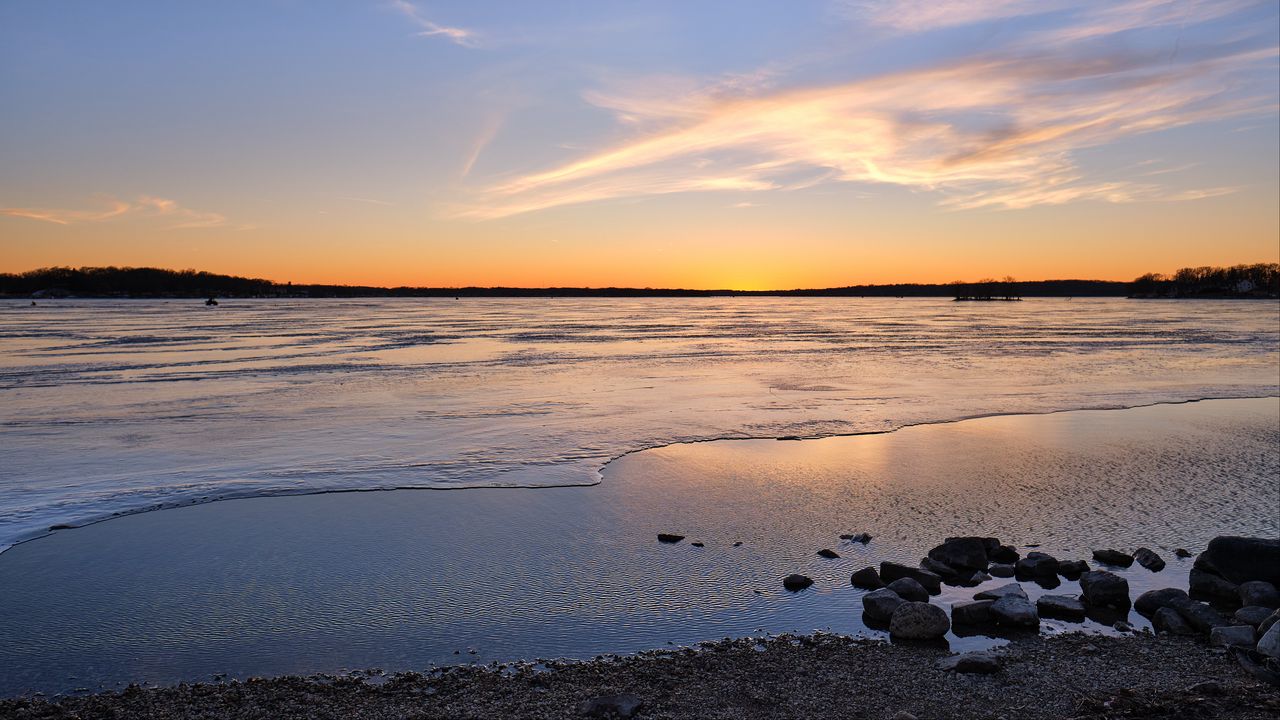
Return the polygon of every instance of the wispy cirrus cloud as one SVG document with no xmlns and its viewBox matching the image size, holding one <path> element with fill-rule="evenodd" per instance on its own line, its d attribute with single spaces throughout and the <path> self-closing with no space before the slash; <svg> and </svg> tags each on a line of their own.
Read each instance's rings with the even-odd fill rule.
<svg viewBox="0 0 1280 720">
<path fill-rule="evenodd" d="M 128 217 L 139 218 L 157 218 L 169 221 L 168 229 L 214 228 L 226 226 L 227 218 L 219 213 L 199 211 L 184 207 L 172 200 L 155 196 L 143 195 L 132 201 L 125 201 L 110 196 L 102 195 L 95 198 L 96 209 L 0 208 L 0 215 L 64 225 L 99 223 L 120 220 Z"/>
<path fill-rule="evenodd" d="M 417 6 L 407 0 L 391 0 L 390 6 L 409 19 L 421 29 L 416 35 L 423 37 L 442 37 L 460 46 L 471 48 L 478 47 L 478 39 L 475 32 L 464 28 L 442 25 L 426 18 L 421 12 Z"/>
<path fill-rule="evenodd" d="M 1259 69 L 1275 67 L 1277 47 L 1269 36 L 1234 33 L 1181 46 L 1176 56 L 1167 49 L 1097 41 L 1142 23 L 1173 23 L 1163 0 L 1136 0 L 1127 3 L 1097 4 L 1056 27 L 1058 43 L 1028 43 L 1016 37 L 1006 48 L 921 68 L 818 87 L 782 89 L 774 76 L 693 86 L 665 80 L 637 91 L 599 90 L 584 94 L 589 103 L 615 113 L 620 126 L 639 130 L 632 139 L 552 168 L 493 182 L 452 214 L 465 218 L 488 219 L 593 200 L 680 192 L 790 190 L 832 182 L 894 185 L 938 194 L 940 205 L 951 208 L 1016 208 L 1090 200 L 1121 202 L 1194 199 L 1232 192 L 1233 187 L 1167 188 L 1148 180 L 1099 176 L 1080 168 L 1079 151 L 1118 142 L 1136 135 L 1239 116 L 1275 112 L 1275 90 L 1259 82 Z M 994 1 L 974 4 L 942 4 L 943 16 L 918 19 L 910 27 L 929 28 L 1024 11 L 1025 4 Z M 1222 4 L 1189 1 L 1200 14 L 1178 11 L 1179 23 L 1204 22 L 1222 17 Z"/>
</svg>

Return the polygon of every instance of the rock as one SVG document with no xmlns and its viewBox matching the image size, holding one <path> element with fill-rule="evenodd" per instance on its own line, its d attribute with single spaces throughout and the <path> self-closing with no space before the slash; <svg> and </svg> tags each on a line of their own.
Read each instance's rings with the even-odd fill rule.
<svg viewBox="0 0 1280 720">
<path fill-rule="evenodd" d="M 992 622 L 990 609 L 995 601 L 991 600 L 978 600 L 954 603 L 951 608 L 951 617 L 953 625 L 960 625 L 979 626 L 988 624 Z"/>
<path fill-rule="evenodd" d="M 1027 596 L 1020 584 L 1016 583 L 1011 583 L 992 589 L 982 591 L 974 595 L 974 599 L 979 600 L 997 600 L 1009 596 L 1018 597 L 1026 600 Z"/>
<path fill-rule="evenodd" d="M 895 713 L 890 720 L 918 720 L 917 716 L 905 711 L 900 711 Z"/>
<path fill-rule="evenodd" d="M 992 674 L 998 672 L 1000 668 L 1000 660 L 998 655 L 987 651 L 976 651 L 944 658 L 937 663 L 936 667 L 941 670 L 969 674 Z"/>
<path fill-rule="evenodd" d="M 1156 633 L 1163 633 L 1187 636 L 1193 636 L 1198 634 L 1195 628 L 1190 625 L 1177 611 L 1170 607 L 1161 607 L 1155 611 L 1151 619 L 1152 625 Z"/>
<path fill-rule="evenodd" d="M 1177 548 L 1174 552 L 1175 556 L 1183 559 L 1187 558 L 1192 557 L 1192 553 L 1187 550 L 1183 548 Z"/>
<path fill-rule="evenodd" d="M 1038 552 L 1030 552 L 1016 563 L 1015 567 L 1018 574 L 1025 574 L 1032 577 L 1052 577 L 1057 575 L 1059 563 L 1057 559 L 1047 554 Z"/>
<path fill-rule="evenodd" d="M 1126 609 L 1130 606 L 1129 587 L 1125 579 L 1106 571 L 1095 570 L 1083 574 L 1080 579 L 1080 583 L 1082 590 L 1082 600 L 1087 605 L 1120 609 Z"/>
<path fill-rule="evenodd" d="M 1086 616 L 1084 605 L 1076 598 L 1063 595 L 1044 595 L 1036 600 L 1036 609 L 1042 617 L 1066 620 L 1073 622 L 1082 622 Z"/>
<path fill-rule="evenodd" d="M 960 573 L 959 571 L 943 562 L 925 556 L 921 561 L 920 565 L 923 569 L 938 575 L 945 581 L 951 581 L 959 577 Z"/>
<path fill-rule="evenodd" d="M 1112 626 L 1117 632 L 1130 633 L 1134 632 L 1133 626 L 1127 622 L 1120 620 L 1114 622 Z"/>
<path fill-rule="evenodd" d="M 1220 536 L 1213 539 L 1195 561 L 1195 568 L 1212 572 L 1235 584 L 1258 580 L 1270 582 L 1274 586 L 1280 586 L 1280 539 L 1227 536 Z"/>
<path fill-rule="evenodd" d="M 1226 693 L 1220 682 L 1214 680 L 1210 680 L 1194 684 L 1187 689 L 1188 692 L 1195 694 L 1209 696 L 1221 696 Z"/>
<path fill-rule="evenodd" d="M 885 587 L 868 593 L 862 597 L 864 612 L 869 618 L 883 622 L 889 621 L 896 609 L 906 601 L 894 592 Z"/>
<path fill-rule="evenodd" d="M 983 571 L 975 571 L 972 576 L 971 576 L 961 584 L 969 586 L 976 586 L 993 579 L 992 576 Z"/>
<path fill-rule="evenodd" d="M 1280 622 L 1280 610 L 1278 610 L 1261 623 L 1258 627 L 1258 631 L 1260 636 L 1264 635 L 1274 625 Z"/>
<path fill-rule="evenodd" d="M 866 533 L 859 533 L 857 534 L 843 534 L 838 537 L 843 540 L 865 544 L 869 542 L 872 537 Z"/>
<path fill-rule="evenodd" d="M 1016 573 L 1015 565 L 1011 564 L 996 563 L 989 566 L 988 571 L 992 576 L 1004 578 L 1014 577 Z"/>
<path fill-rule="evenodd" d="M 1234 603 L 1239 601 L 1238 586 L 1210 571 L 1194 567 L 1189 573 L 1189 593 L 1192 598 L 1215 600 L 1226 603 Z"/>
<path fill-rule="evenodd" d="M 1199 633 L 1206 635 L 1215 627 L 1227 625 L 1228 623 L 1222 615 L 1208 604 L 1190 599 L 1184 602 L 1175 602 L 1171 607 L 1175 610 Z"/>
<path fill-rule="evenodd" d="M 1166 565 L 1165 561 L 1155 552 L 1145 547 L 1140 547 L 1134 553 L 1133 558 L 1139 565 L 1153 572 L 1157 572 L 1163 569 Z"/>
<path fill-rule="evenodd" d="M 1085 572 L 1090 570 L 1089 564 L 1082 560 L 1076 560 L 1072 561 L 1060 561 L 1058 567 L 1058 574 L 1070 580 L 1076 580 Z"/>
<path fill-rule="evenodd" d="M 1257 643 L 1257 651 L 1274 659 L 1280 660 L 1280 623 L 1273 623 L 1270 627 Z"/>
<path fill-rule="evenodd" d="M 1035 629 L 1039 627 L 1040 621 L 1036 606 L 1024 597 L 1020 597 L 1013 595 L 1007 595 L 995 601 L 990 609 L 991 616 L 997 626 L 1009 628 L 1028 629 Z"/>
<path fill-rule="evenodd" d="M 984 570 L 988 567 L 987 548 L 982 537 L 952 537 L 945 540 L 942 544 L 935 547 L 928 552 L 928 557 L 957 569 Z"/>
<path fill-rule="evenodd" d="M 869 566 L 853 573 L 851 577 L 851 584 L 855 587 L 863 589 L 878 589 L 885 586 L 878 573 L 874 567 Z"/>
<path fill-rule="evenodd" d="M 1189 598 L 1186 592 L 1177 588 L 1164 588 L 1144 592 L 1134 601 L 1134 609 L 1139 613 L 1150 618 L 1159 608 L 1171 607 L 1177 602 L 1188 602 Z"/>
<path fill-rule="evenodd" d="M 1254 628 L 1246 625 L 1227 625 L 1213 628 L 1210 632 L 1210 644 L 1220 646 L 1237 646 L 1252 647 L 1255 642 L 1255 633 Z"/>
<path fill-rule="evenodd" d="M 637 696 L 629 693 L 616 694 L 600 696 L 582 701 L 578 706 L 578 712 L 589 717 L 606 717 L 631 718 L 643 705 L 643 700 Z"/>
<path fill-rule="evenodd" d="M 911 578 L 904 577 L 893 581 L 885 587 L 894 592 L 904 600 L 918 602 L 927 602 L 929 598 L 929 593 L 920 583 Z"/>
<path fill-rule="evenodd" d="M 1255 628 L 1259 627 L 1273 614 L 1273 610 L 1269 608 L 1260 606 L 1245 606 L 1236 611 L 1233 616 L 1236 621 L 1243 623 Z"/>
<path fill-rule="evenodd" d="M 950 622 L 946 612 L 939 607 L 925 602 L 903 602 L 893 613 L 890 619 L 890 636 L 910 640 L 931 640 L 941 638 L 950 630 Z"/>
<path fill-rule="evenodd" d="M 689 544 L 693 547 L 697 547 L 701 548 L 706 546 L 703 542 L 692 542 Z"/>
<path fill-rule="evenodd" d="M 824 558 L 829 559 L 835 559 L 840 558 L 839 554 L 832 550 L 826 548 L 817 551 L 817 555 Z"/>
<path fill-rule="evenodd" d="M 813 584 L 813 580 L 806 576 L 798 574 L 791 574 L 783 579 L 783 585 L 785 589 L 795 592 L 806 589 Z"/>
<path fill-rule="evenodd" d="M 683 540 L 686 536 L 663 533 L 659 533 L 657 536 L 658 540 L 663 543 L 677 543 Z"/>
<path fill-rule="evenodd" d="M 1280 608 L 1280 592 L 1274 584 L 1264 581 L 1255 580 L 1242 583 L 1236 588 L 1242 605 L 1247 606 L 1259 606 L 1273 609 Z"/>
<path fill-rule="evenodd" d="M 1020 555 L 1014 547 L 1009 545 L 999 545 L 993 550 L 989 551 L 988 557 L 991 562 L 998 562 L 1004 564 L 1014 564 L 1020 559 Z"/>
<path fill-rule="evenodd" d="M 1109 565 L 1129 568 L 1134 562 L 1134 556 L 1122 552 L 1111 549 L 1104 550 L 1095 550 L 1092 554 L 1093 558 L 1099 562 Z"/>
<path fill-rule="evenodd" d="M 903 577 L 910 577 L 918 582 L 931 594 L 937 594 L 941 592 L 941 577 L 935 573 L 918 568 L 914 568 L 885 560 L 880 567 L 880 577 L 887 583 Z"/>
</svg>

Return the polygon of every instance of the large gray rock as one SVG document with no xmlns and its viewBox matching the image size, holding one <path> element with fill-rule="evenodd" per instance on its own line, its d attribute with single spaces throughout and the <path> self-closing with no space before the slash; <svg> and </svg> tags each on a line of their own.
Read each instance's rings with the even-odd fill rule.
<svg viewBox="0 0 1280 720">
<path fill-rule="evenodd" d="M 1134 609 L 1141 614 L 1148 617 L 1152 617 L 1159 608 L 1170 607 L 1179 602 L 1188 602 L 1189 598 L 1186 592 L 1178 588 L 1164 588 L 1144 592 L 1134 602 Z"/>
<path fill-rule="evenodd" d="M 1258 606 L 1246 606 L 1239 609 L 1234 613 L 1233 618 L 1237 621 L 1255 628 L 1259 627 L 1275 612 L 1269 608 Z"/>
<path fill-rule="evenodd" d="M 947 539 L 941 544 L 931 549 L 928 553 L 929 558 L 944 563 L 953 569 L 984 570 L 988 567 L 987 548 L 983 538 L 977 537 L 952 537 Z"/>
<path fill-rule="evenodd" d="M 1151 549 L 1144 547 L 1140 547 L 1134 553 L 1134 560 L 1143 567 L 1153 572 L 1157 572 L 1163 569 L 1166 565 L 1165 561 L 1156 553 Z"/>
<path fill-rule="evenodd" d="M 890 637 L 912 640 L 932 640 L 942 638 L 950 630 L 950 621 L 945 611 L 940 607 L 924 602 L 905 602 L 894 611 L 890 619 Z"/>
<path fill-rule="evenodd" d="M 1030 552 L 1016 563 L 1015 568 L 1019 575 L 1024 574 L 1033 577 L 1055 577 L 1058 572 L 1059 563 L 1057 559 L 1045 553 L 1037 552 Z"/>
<path fill-rule="evenodd" d="M 1270 627 L 1275 624 L 1280 624 L 1280 610 L 1278 610 L 1272 614 L 1258 626 L 1258 632 L 1260 636 L 1265 635 L 1265 633 L 1269 631 Z"/>
<path fill-rule="evenodd" d="M 1272 625 L 1260 639 L 1257 644 L 1257 650 L 1267 656 L 1280 660 L 1280 622 Z"/>
<path fill-rule="evenodd" d="M 906 601 L 888 588 L 883 588 L 867 593 L 862 599 L 865 614 L 870 618 L 882 622 L 888 622 L 895 610 Z"/>
<path fill-rule="evenodd" d="M 1235 584 L 1256 580 L 1266 581 L 1280 587 L 1280 539 L 1230 536 L 1220 536 L 1213 539 L 1195 561 L 1195 568 L 1212 572 Z"/>
<path fill-rule="evenodd" d="M 1280 608 L 1280 592 L 1274 584 L 1265 581 L 1255 580 L 1241 583 L 1237 589 L 1241 604 L 1245 606 L 1259 606 L 1273 609 Z"/>
<path fill-rule="evenodd" d="M 952 604 L 952 624 L 957 625 L 982 626 L 992 622 L 990 609 L 995 602 L 992 600 L 977 600 L 966 602 L 960 602 Z"/>
<path fill-rule="evenodd" d="M 1107 571 L 1095 570 L 1083 574 L 1080 579 L 1080 583 L 1082 590 L 1082 600 L 1087 605 L 1098 607 L 1107 607 L 1119 609 L 1125 609 L 1130 606 L 1129 587 L 1125 579 Z"/>
<path fill-rule="evenodd" d="M 996 625 L 1002 627 L 1020 629 L 1038 629 L 1040 621 L 1036 608 L 1028 599 L 1012 595 L 1008 595 L 995 601 L 990 610 L 991 615 Z"/>
<path fill-rule="evenodd" d="M 851 577 L 851 584 L 855 587 L 863 589 L 878 589 L 884 587 L 885 585 L 875 568 L 869 566 L 853 573 Z"/>
<path fill-rule="evenodd" d="M 1060 619 L 1075 622 L 1082 622 L 1086 616 L 1085 606 L 1076 598 L 1063 595 L 1044 595 L 1037 599 L 1036 608 L 1041 616 L 1049 618 Z"/>
<path fill-rule="evenodd" d="M 935 573 L 893 562 L 883 561 L 880 567 L 880 576 L 884 582 L 888 583 L 903 577 L 909 577 L 919 582 L 931 594 L 937 594 L 941 592 L 941 577 Z"/>
<path fill-rule="evenodd" d="M 904 577 L 893 581 L 887 585 L 887 589 L 893 591 L 904 600 L 918 602 L 927 602 L 929 598 L 929 593 L 920 583 L 913 579 Z"/>
<path fill-rule="evenodd" d="M 992 674 L 998 672 L 1000 668 L 1000 657 L 994 653 L 987 651 L 978 651 L 957 655 L 941 659 L 937 664 L 938 669 L 960 673 Z"/>
<path fill-rule="evenodd" d="M 1252 647 L 1255 642 L 1255 633 L 1254 628 L 1246 625 L 1230 625 L 1213 628 L 1210 633 L 1210 643 L 1214 645 Z"/>
<path fill-rule="evenodd" d="M 1174 609 L 1170 607 L 1161 607 L 1156 610 L 1151 619 L 1152 625 L 1156 633 L 1164 633 L 1188 636 L 1194 636 L 1200 633 L 1193 627 Z"/>
<path fill-rule="evenodd" d="M 1239 602 L 1238 586 L 1211 571 L 1193 567 L 1189 574 L 1189 595 L 1194 598 L 1206 599 L 1229 604 Z"/>
<path fill-rule="evenodd" d="M 1130 567 L 1134 561 L 1134 556 L 1112 549 L 1094 550 L 1092 555 L 1095 560 L 1104 564 L 1121 567 Z"/>
<path fill-rule="evenodd" d="M 1230 624 L 1217 610 L 1205 603 L 1189 599 L 1184 602 L 1177 602 L 1170 606 L 1175 610 L 1194 628 L 1201 634 L 1207 635 L 1213 628 Z"/>
<path fill-rule="evenodd" d="M 1028 596 L 1019 583 L 1010 583 L 1005 585 L 979 592 L 974 595 L 975 600 L 997 600 L 1007 596 L 1019 597 L 1025 600 Z"/>
</svg>

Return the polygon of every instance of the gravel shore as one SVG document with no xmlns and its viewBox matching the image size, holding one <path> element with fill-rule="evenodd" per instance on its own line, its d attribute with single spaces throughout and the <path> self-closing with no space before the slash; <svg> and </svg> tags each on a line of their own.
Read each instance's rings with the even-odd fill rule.
<svg viewBox="0 0 1280 720">
<path fill-rule="evenodd" d="M 578 662 L 455 668 L 382 677 L 288 677 L 151 689 L 132 687 L 121 692 L 75 697 L 0 700 L 0 718 L 199 718 L 203 719 L 332 718 L 585 718 L 584 702 L 605 695 L 630 695 L 641 702 L 635 718 L 888 718 L 913 716 L 923 720 L 950 718 L 1274 718 L 1280 714 L 1280 690 L 1256 681 L 1223 651 L 1193 639 L 1142 634 L 1121 638 L 1071 634 L 1015 641 L 999 651 L 1002 668 L 994 675 L 963 675 L 938 669 L 935 664 L 950 653 L 937 647 L 899 645 L 827 635 L 722 641 L 701 648 Z"/>
</svg>

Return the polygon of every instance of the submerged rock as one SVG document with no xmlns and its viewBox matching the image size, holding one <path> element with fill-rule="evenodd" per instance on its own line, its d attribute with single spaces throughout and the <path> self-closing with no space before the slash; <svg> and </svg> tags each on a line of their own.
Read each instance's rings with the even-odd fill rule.
<svg viewBox="0 0 1280 720">
<path fill-rule="evenodd" d="M 894 562 L 884 561 L 880 567 L 880 577 L 887 583 L 903 577 L 908 577 L 917 581 L 931 594 L 937 594 L 941 592 L 941 577 L 935 573 L 918 568 L 914 568 Z"/>
<path fill-rule="evenodd" d="M 805 575 L 797 574 L 791 574 L 783 579 L 783 585 L 785 589 L 794 592 L 806 589 L 813 584 L 813 580 Z"/>
<path fill-rule="evenodd" d="M 1195 568 L 1211 572 L 1235 584 L 1256 580 L 1262 580 L 1280 587 L 1280 539 L 1230 536 L 1220 536 L 1214 538 L 1195 561 Z"/>
<path fill-rule="evenodd" d="M 825 549 L 818 550 L 816 554 L 821 557 L 828 559 L 835 559 L 840 558 L 839 554 L 832 550 L 823 548 Z"/>
<path fill-rule="evenodd" d="M 1161 607 L 1156 610 L 1151 619 L 1152 625 L 1156 633 L 1163 633 L 1187 636 L 1194 636 L 1200 633 L 1188 623 L 1177 611 L 1170 607 Z"/>
<path fill-rule="evenodd" d="M 904 577 L 893 581 L 887 585 L 887 589 L 891 590 L 905 600 L 919 602 L 927 602 L 929 598 L 929 593 L 920 583 L 913 579 Z"/>
<path fill-rule="evenodd" d="M 962 625 L 977 626 L 986 625 L 992 622 L 991 610 L 994 600 L 976 600 L 972 601 L 953 603 L 951 610 L 951 616 L 953 625 Z"/>
<path fill-rule="evenodd" d="M 1280 608 L 1280 593 L 1275 585 L 1269 582 L 1258 580 L 1252 580 L 1240 584 L 1237 589 L 1241 604 L 1245 606 L 1259 606 L 1273 609 Z"/>
<path fill-rule="evenodd" d="M 1086 616 L 1086 611 L 1082 602 L 1074 597 L 1062 595 L 1044 595 L 1037 599 L 1036 608 L 1040 615 L 1049 618 L 1060 619 L 1075 622 L 1082 622 Z"/>
<path fill-rule="evenodd" d="M 931 549 L 928 553 L 928 557 L 958 570 L 964 569 L 973 570 L 985 570 L 988 564 L 987 547 L 982 537 L 953 537 L 947 539 L 941 544 Z"/>
<path fill-rule="evenodd" d="M 986 651 L 976 651 L 959 655 L 955 655 L 939 660 L 935 667 L 944 671 L 951 671 L 964 674 L 990 674 L 998 672 L 1000 668 L 1000 657 L 994 653 Z"/>
<path fill-rule="evenodd" d="M 863 589 L 878 589 L 885 586 L 878 573 L 874 567 L 869 566 L 853 573 L 851 577 L 851 584 L 855 587 Z"/>
<path fill-rule="evenodd" d="M 1230 625 L 1213 628 L 1210 632 L 1210 643 L 1214 645 L 1252 647 L 1255 642 L 1255 632 L 1253 627 L 1245 625 Z"/>
<path fill-rule="evenodd" d="M 1106 549 L 1102 550 L 1095 550 L 1092 554 L 1093 558 L 1099 562 L 1113 566 L 1124 567 L 1130 567 L 1134 561 L 1134 556 L 1132 555 L 1111 549 Z"/>
<path fill-rule="evenodd" d="M 1025 590 L 1017 583 L 1011 583 L 999 587 L 982 591 L 974 595 L 975 600 L 997 600 L 1006 597 L 1018 597 L 1025 600 L 1027 597 Z"/>
<path fill-rule="evenodd" d="M 1164 588 L 1144 592 L 1134 601 L 1134 609 L 1144 616 L 1151 617 L 1161 608 L 1172 607 L 1176 604 L 1190 601 L 1188 594 L 1183 590 L 1176 588 Z"/>
<path fill-rule="evenodd" d="M 910 640 L 931 640 L 943 637 L 950 628 L 950 621 L 946 613 L 940 607 L 924 602 L 905 602 L 894 611 L 890 619 L 890 633 L 892 637 Z"/>
<path fill-rule="evenodd" d="M 1192 557 L 1193 554 L 1189 551 L 1183 548 L 1177 548 L 1174 552 L 1175 556 L 1183 559 Z"/>
<path fill-rule="evenodd" d="M 873 620 L 887 622 L 899 606 L 906 602 L 903 598 L 893 591 L 887 588 L 882 588 L 868 593 L 862 598 L 864 613 Z"/>
<path fill-rule="evenodd" d="M 1040 621 L 1036 606 L 1024 597 L 1019 597 L 1015 595 L 1007 595 L 993 602 L 990 612 L 995 624 L 1001 627 L 1021 629 L 1035 629 L 1039 627 Z"/>
<path fill-rule="evenodd" d="M 579 713 L 586 716 L 602 718 L 606 717 L 631 718 L 643 705 L 643 700 L 634 694 L 626 693 L 600 696 L 582 701 L 577 708 Z"/>
<path fill-rule="evenodd" d="M 1163 569 L 1166 565 L 1165 561 L 1156 553 L 1148 548 L 1144 547 L 1140 547 L 1134 553 L 1134 560 L 1141 566 L 1153 572 L 1157 572 Z"/>
<path fill-rule="evenodd" d="M 1107 607 L 1119 609 L 1126 609 L 1130 606 L 1129 587 L 1125 579 L 1106 571 L 1095 570 L 1083 574 L 1080 579 L 1080 584 L 1083 592 L 1082 599 L 1085 604 L 1100 607 Z"/>
<path fill-rule="evenodd" d="M 663 543 L 677 543 L 685 539 L 685 536 L 665 533 L 659 533 L 657 536 L 658 540 Z"/>
</svg>

